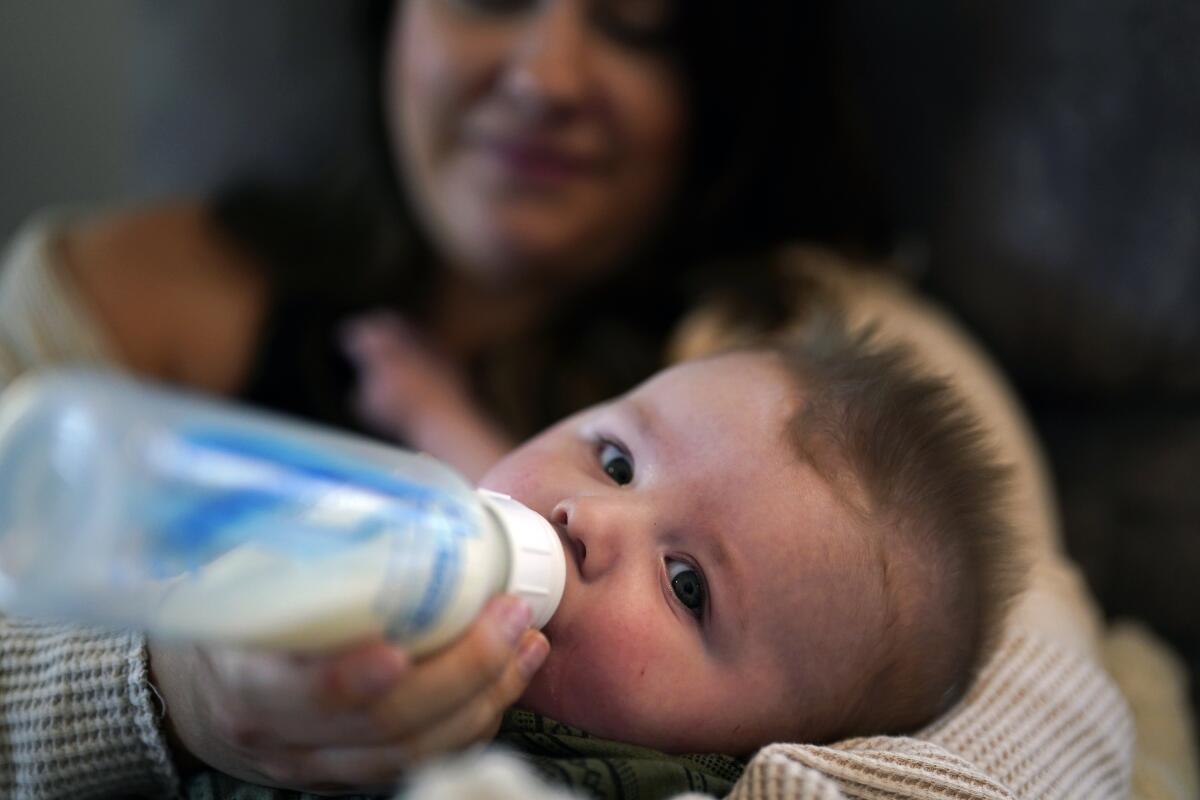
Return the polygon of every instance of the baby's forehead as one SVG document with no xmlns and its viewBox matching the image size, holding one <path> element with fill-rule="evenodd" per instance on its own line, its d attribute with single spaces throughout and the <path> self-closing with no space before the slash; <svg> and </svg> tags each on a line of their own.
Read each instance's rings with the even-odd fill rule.
<svg viewBox="0 0 1200 800">
<path fill-rule="evenodd" d="M 878 635 L 889 615 L 890 590 L 887 584 L 887 563 L 874 530 L 860 515 L 845 506 L 820 478 L 811 473 L 806 486 L 798 486 L 792 502 L 775 506 L 781 512 L 792 508 L 793 514 L 779 516 L 777 525 L 765 526 L 758 536 L 746 536 L 747 581 L 751 610 L 745 622 L 745 634 L 790 663 L 814 663 L 830 657 L 845 658 L 865 636 Z"/>
<path fill-rule="evenodd" d="M 710 438 L 724 437 L 727 447 L 745 439 L 752 423 L 763 422 L 754 439 L 755 447 L 773 448 L 782 441 L 786 419 L 800 406 L 795 385 L 777 359 L 767 353 L 747 351 L 719 355 L 682 363 L 661 372 L 616 401 L 616 407 L 648 412 L 641 416 L 650 418 L 655 424 L 648 426 L 655 434 L 692 439 L 703 434 Z"/>
<path fill-rule="evenodd" d="M 778 354 L 768 350 L 735 350 L 684 361 L 670 366 L 654 375 L 633 390 L 633 394 L 657 388 L 662 385 L 689 381 L 706 380 L 726 381 L 732 378 L 741 378 L 783 385 L 789 383 L 791 374 Z"/>
<path fill-rule="evenodd" d="M 625 402 L 651 411 L 652 427 L 669 431 L 668 437 L 684 441 L 678 452 L 688 457 L 670 465 L 679 470 L 671 479 L 692 480 L 687 514 L 699 532 L 722 541 L 733 562 L 741 562 L 746 601 L 737 621 L 740 630 L 767 649 L 794 655 L 840 642 L 840 633 L 851 626 L 860 631 L 881 617 L 884 600 L 878 539 L 852 497 L 843 481 L 818 469 L 801 445 L 804 385 L 774 352 L 751 350 L 719 355 L 673 367 L 625 397 Z"/>
</svg>

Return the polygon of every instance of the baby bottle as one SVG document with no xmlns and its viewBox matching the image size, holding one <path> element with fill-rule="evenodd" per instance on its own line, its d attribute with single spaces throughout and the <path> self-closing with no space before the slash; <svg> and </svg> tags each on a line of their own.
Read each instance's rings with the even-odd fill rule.
<svg viewBox="0 0 1200 800">
<path fill-rule="evenodd" d="M 60 370 L 25 376 L 0 395 L 0 607 L 9 613 L 149 631 L 159 636 L 301 650 L 323 650 L 380 634 L 418 654 L 438 648 L 464 630 L 491 595 L 507 591 L 522 597 L 533 609 L 533 625 L 544 626 L 561 600 L 565 575 L 564 553 L 555 530 L 543 517 L 504 495 L 475 489 L 450 468 L 432 458 L 275 416 L 152 386 L 114 374 L 85 370 Z"/>
</svg>

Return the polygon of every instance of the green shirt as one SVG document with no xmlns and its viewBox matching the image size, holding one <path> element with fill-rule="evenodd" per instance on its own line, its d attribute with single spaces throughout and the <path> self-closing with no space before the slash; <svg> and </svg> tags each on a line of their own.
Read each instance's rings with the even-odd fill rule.
<svg viewBox="0 0 1200 800">
<path fill-rule="evenodd" d="M 729 792 L 745 767 L 742 761 L 725 755 L 667 755 L 651 749 L 597 738 L 577 729 L 526 711 L 509 710 L 493 743 L 527 762 L 547 781 L 602 800 L 654 800 L 689 791 L 723 796 Z M 216 772 L 204 772 L 192 777 L 185 783 L 185 796 L 191 800 L 317 800 L 316 796 L 301 792 L 268 788 L 244 782 Z"/>
</svg>

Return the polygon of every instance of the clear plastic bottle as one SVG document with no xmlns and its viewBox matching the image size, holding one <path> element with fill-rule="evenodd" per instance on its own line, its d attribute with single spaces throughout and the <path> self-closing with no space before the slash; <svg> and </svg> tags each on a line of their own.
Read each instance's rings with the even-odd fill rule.
<svg viewBox="0 0 1200 800">
<path fill-rule="evenodd" d="M 533 609 L 535 626 L 546 624 L 561 598 L 566 565 L 554 527 L 539 515 L 503 495 L 473 489 L 453 470 L 432 458 L 275 416 L 160 388 L 111 373 L 61 369 L 23 377 L 0 395 L 0 606 L 10 613 L 148 630 L 161 636 L 303 650 L 327 649 L 380 633 L 418 653 L 438 648 L 464 630 L 490 596 L 505 591 L 523 596 Z"/>
</svg>

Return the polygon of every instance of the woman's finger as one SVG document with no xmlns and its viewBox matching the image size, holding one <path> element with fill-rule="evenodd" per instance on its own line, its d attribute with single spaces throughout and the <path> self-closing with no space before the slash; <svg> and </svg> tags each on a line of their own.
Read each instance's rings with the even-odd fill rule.
<svg viewBox="0 0 1200 800">
<path fill-rule="evenodd" d="M 408 738 L 370 746 L 332 747 L 286 747 L 267 754 L 261 761 L 260 770 L 275 784 L 333 793 L 352 787 L 374 787 L 386 792 L 408 770 L 426 760 L 488 740 L 494 736 L 504 710 L 517 700 L 549 651 L 549 643 L 539 631 L 526 631 L 517 650 L 517 656 L 509 662 L 501 677 L 447 717 Z"/>
<path fill-rule="evenodd" d="M 409 324 L 395 313 L 378 312 L 361 316 L 344 325 L 340 332 L 340 339 L 344 350 L 355 360 L 370 360 L 394 355 L 398 353 L 418 352 L 418 336 Z"/>
<path fill-rule="evenodd" d="M 413 668 L 411 660 L 401 648 L 381 640 L 354 648 L 331 661 L 327 660 L 323 663 L 326 671 L 321 677 L 324 686 L 330 690 L 334 705 L 338 707 L 357 708 L 376 702 Z"/>
<path fill-rule="evenodd" d="M 452 718 L 496 716 L 519 696 L 545 654 L 536 643 L 532 657 L 527 646 L 529 612 L 525 605 L 514 598 L 499 598 L 486 607 L 478 622 L 459 643 L 425 661 L 406 666 L 403 676 L 397 679 L 386 663 L 375 663 L 374 657 L 390 654 L 387 644 L 357 650 L 336 663 L 331 683 L 340 702 L 336 714 L 327 714 L 317 726 L 298 716 L 276 715 L 271 732 L 281 744 L 320 746 L 334 743 L 355 747 L 413 737 L 439 727 Z M 513 646 L 516 639 L 527 648 L 523 651 Z M 465 733 L 462 742 L 477 738 Z M 533 638 L 545 642 L 540 634 Z"/>
<path fill-rule="evenodd" d="M 529 611 L 525 603 L 507 596 L 491 601 L 478 621 L 458 643 L 421 663 L 411 664 L 403 652 L 382 642 L 360 647 L 337 658 L 309 657 L 234 649 L 215 649 L 206 654 L 212 670 L 229 689 L 228 700 L 213 714 L 228 737 L 240 747 L 259 750 L 293 747 L 316 747 L 337 744 L 351 747 L 378 744 L 413 735 L 454 715 L 486 693 L 495 691 L 494 685 L 512 665 L 516 642 L 528 625 Z"/>
<path fill-rule="evenodd" d="M 294 712 L 322 714 L 361 706 L 372 698 L 377 698 L 393 685 L 411 666 L 403 651 L 378 641 L 355 649 L 339 656 L 307 656 L 230 648 L 210 649 L 206 654 L 211 666 L 233 690 L 238 703 L 253 712 L 269 714 Z"/>
<path fill-rule="evenodd" d="M 498 728 L 503 713 L 519 699 L 534 674 L 544 661 L 549 652 L 549 643 L 543 634 L 533 630 L 525 632 L 516 655 L 499 679 L 451 716 L 418 732 L 404 741 L 405 753 L 411 764 L 493 738 Z"/>
<path fill-rule="evenodd" d="M 203 666 L 220 699 L 207 710 L 219 734 L 232 745 L 248 752 L 272 747 L 368 743 L 378 740 L 377 724 L 368 710 L 368 698 L 379 699 L 410 666 L 403 652 L 382 642 L 356 648 L 341 657 L 301 656 L 227 648 L 198 648 L 194 659 Z M 349 680 L 353 688 L 342 685 Z"/>
<path fill-rule="evenodd" d="M 502 596 L 489 602 L 481 616 L 458 642 L 426 660 L 415 664 L 406 676 L 372 710 L 377 721 L 381 740 L 408 738 L 453 715 L 501 678 L 514 660 L 517 643 L 528 626 L 531 614 L 527 604 L 512 596 Z"/>
<path fill-rule="evenodd" d="M 344 794 L 349 792 L 391 794 L 395 786 L 410 767 L 405 748 L 397 743 L 356 747 L 305 748 L 282 748 L 265 754 L 258 762 L 257 768 L 268 785 L 281 786 L 316 793 Z"/>
</svg>

